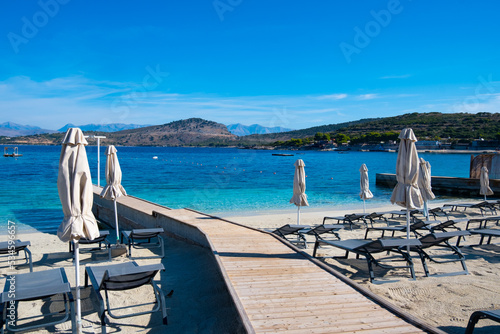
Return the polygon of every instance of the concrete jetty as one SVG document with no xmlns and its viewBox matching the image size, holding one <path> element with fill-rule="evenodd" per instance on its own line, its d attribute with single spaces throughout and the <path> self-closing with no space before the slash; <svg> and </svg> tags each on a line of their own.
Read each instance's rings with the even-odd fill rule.
<svg viewBox="0 0 500 334">
<path fill-rule="evenodd" d="M 435 194 L 452 195 L 460 195 L 469 197 L 473 196 L 482 197 L 479 193 L 480 187 L 480 180 L 471 178 L 448 177 L 440 176 L 431 176 L 431 182 L 432 190 Z M 380 173 L 376 173 L 376 185 L 384 187 L 394 187 L 397 183 L 396 174 Z M 487 197 L 492 198 L 500 196 L 500 179 L 490 179 L 490 187 L 495 194 Z"/>
</svg>

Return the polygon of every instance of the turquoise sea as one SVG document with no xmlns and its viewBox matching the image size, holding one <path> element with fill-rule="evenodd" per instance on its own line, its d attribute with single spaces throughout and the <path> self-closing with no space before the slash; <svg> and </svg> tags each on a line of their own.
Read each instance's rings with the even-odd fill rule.
<svg viewBox="0 0 500 334">
<path fill-rule="evenodd" d="M 328 208 L 333 211 L 358 204 L 362 207 L 362 202 L 359 198 L 359 168 L 364 162 L 369 169 L 370 187 L 375 197 L 367 201 L 367 205 L 388 204 L 392 189 L 375 187 L 375 173 L 395 173 L 397 154 L 384 152 L 351 152 L 343 154 L 337 152 L 248 150 L 232 148 L 127 147 L 116 147 L 123 175 L 122 183 L 128 194 L 167 206 L 174 209 L 187 207 L 213 214 L 232 214 L 270 210 L 296 210 L 289 200 L 292 196 L 294 162 L 299 158 L 305 160 L 306 190 L 311 208 Z M 54 233 L 63 218 L 56 185 L 61 146 L 18 146 L 22 158 L 0 157 L 0 229 L 7 225 L 8 219 L 17 223 L 19 229 L 30 228 Z M 429 161 L 432 167 L 432 175 L 445 176 L 469 177 L 470 154 L 445 154 L 423 153 L 419 156 Z M 97 184 L 97 146 L 88 146 L 87 151 L 94 184 Z M 105 186 L 105 146 L 100 147 L 100 185 Z M 272 153 L 286 153 L 294 156 L 273 156 Z"/>
</svg>

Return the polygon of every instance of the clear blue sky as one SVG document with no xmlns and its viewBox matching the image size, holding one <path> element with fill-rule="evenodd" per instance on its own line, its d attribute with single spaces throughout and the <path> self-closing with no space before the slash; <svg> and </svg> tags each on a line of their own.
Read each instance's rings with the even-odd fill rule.
<svg viewBox="0 0 500 334">
<path fill-rule="evenodd" d="M 159 124 L 190 117 L 199 117 L 227 124 L 236 123 L 280 126 L 297 129 L 366 118 L 393 116 L 410 112 L 498 112 L 500 108 L 500 3 L 496 1 L 432 1 L 428 0 L 374 1 L 287 1 L 239 0 L 123 1 L 42 0 L 38 1 L 4 1 L 0 22 L 0 122 L 9 121 L 56 130 L 66 124 L 112 123 Z"/>
</svg>

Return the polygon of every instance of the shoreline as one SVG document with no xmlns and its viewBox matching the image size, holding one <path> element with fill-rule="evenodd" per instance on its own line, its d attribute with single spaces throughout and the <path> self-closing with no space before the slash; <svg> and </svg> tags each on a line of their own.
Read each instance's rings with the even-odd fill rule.
<svg viewBox="0 0 500 334">
<path fill-rule="evenodd" d="M 265 147 L 248 147 L 231 145 L 225 146 L 207 146 L 199 145 L 190 146 L 174 145 L 170 146 L 160 145 L 124 145 L 114 144 L 118 147 L 149 147 L 153 148 L 157 147 L 180 148 L 199 148 L 228 149 L 238 149 L 249 150 L 270 151 L 305 152 L 309 151 L 340 153 L 356 152 L 371 153 L 375 152 L 396 153 L 397 155 L 397 149 L 389 151 L 371 150 L 365 150 L 359 147 L 351 148 L 347 150 L 339 149 L 320 149 L 298 148 L 287 148 Z M 473 150 L 453 149 L 417 149 L 418 153 L 450 154 L 500 154 L 500 150 L 486 149 Z M 0 143 L 1 145 L 8 146 L 61 146 L 61 144 L 51 143 Z M 96 147 L 98 146 L 90 142 L 87 147 Z M 106 146 L 104 142 L 100 146 Z"/>
</svg>

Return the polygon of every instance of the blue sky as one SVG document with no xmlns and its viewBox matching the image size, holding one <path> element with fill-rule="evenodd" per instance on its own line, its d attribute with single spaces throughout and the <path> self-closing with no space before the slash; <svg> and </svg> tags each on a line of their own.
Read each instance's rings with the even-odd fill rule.
<svg viewBox="0 0 500 334">
<path fill-rule="evenodd" d="M 161 124 L 190 117 L 199 117 L 227 124 L 236 123 L 278 126 L 297 129 L 367 118 L 393 116 L 411 112 L 498 112 L 500 108 L 500 3 L 495 1 L 430 1 L 426 0 L 354 1 L 273 1 L 251 0 L 120 1 L 42 0 L 4 2 L 0 23 L 0 120 L 57 129 L 66 124 L 114 123 Z"/>
</svg>

